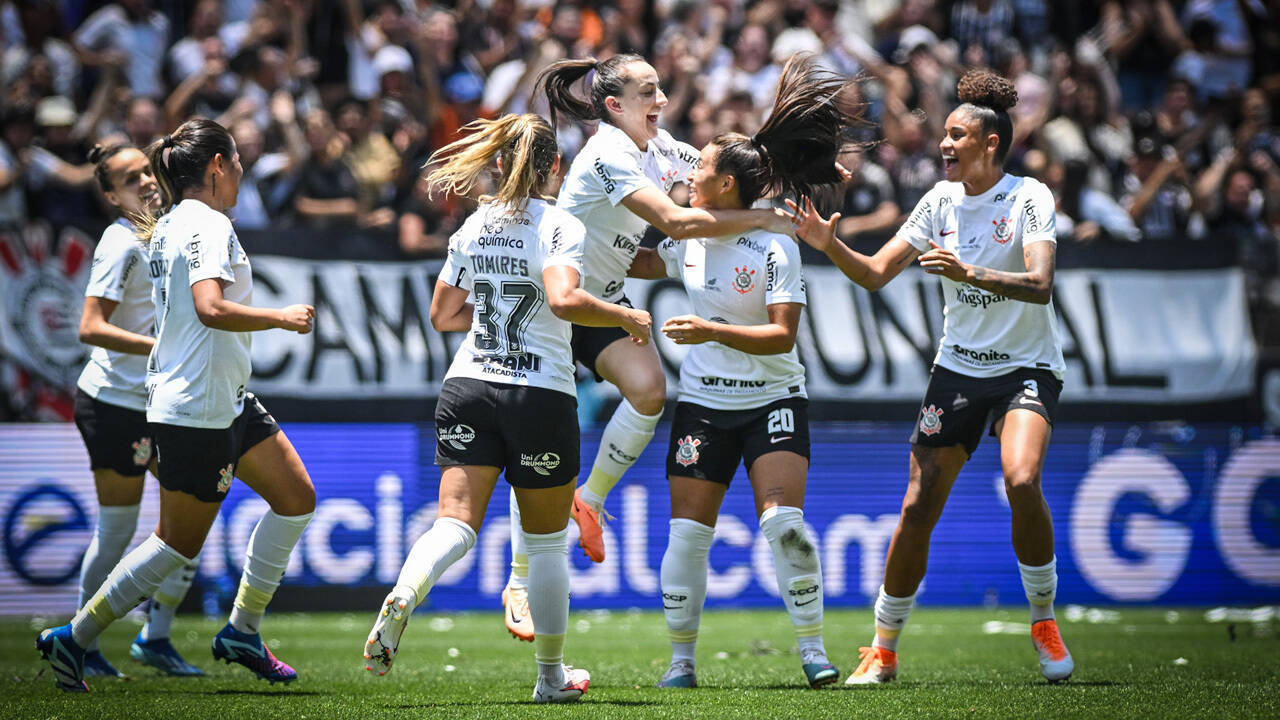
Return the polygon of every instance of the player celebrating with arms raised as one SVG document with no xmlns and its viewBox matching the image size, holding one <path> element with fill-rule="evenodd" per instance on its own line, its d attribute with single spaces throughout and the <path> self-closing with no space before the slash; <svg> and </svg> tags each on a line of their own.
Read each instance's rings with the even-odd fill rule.
<svg viewBox="0 0 1280 720">
<path fill-rule="evenodd" d="M 861 664 L 847 680 L 849 684 L 882 683 L 896 677 L 898 639 L 926 570 L 930 538 L 955 480 L 987 429 L 999 440 L 1006 493 L 1012 513 L 1012 542 L 1031 609 L 1031 632 L 1043 675 L 1053 683 L 1071 676 L 1074 664 L 1059 634 L 1053 610 L 1057 579 L 1052 520 L 1041 490 L 1041 473 L 1061 389 L 1064 362 L 1051 299 L 1056 249 L 1053 196 L 1038 180 L 1005 174 L 1003 164 L 1013 136 L 1009 110 L 1018 100 L 1012 82 L 987 71 L 971 70 L 958 83 L 959 106 L 948 116 L 940 146 L 946 176 L 920 201 L 897 235 L 871 257 L 854 252 L 833 237 L 838 215 L 824 221 L 806 199 L 796 211 L 797 233 L 804 241 L 824 252 L 851 280 L 872 291 L 883 286 L 916 258 L 927 273 L 941 276 L 946 300 L 943 336 L 912 439 L 908 484 L 899 521 L 887 553 L 884 582 L 875 605 L 876 635 L 871 647 L 861 648 Z"/>
<path fill-rule="evenodd" d="M 436 330 L 468 332 L 445 377 L 436 410 L 437 462 L 441 467 L 438 517 L 431 529 L 415 542 L 394 588 L 386 598 L 365 645 L 366 668 L 384 674 L 391 668 L 407 621 L 441 575 L 473 547 L 498 476 L 504 471 L 520 507 L 522 541 L 528 552 L 528 602 L 536 637 L 534 641 L 538 673 L 534 702 L 564 702 L 578 699 L 588 689 L 589 673 L 562 665 L 569 601 L 567 529 L 579 466 L 579 436 L 570 322 L 589 327 L 621 327 L 638 345 L 649 342 L 649 313 L 596 299 L 580 287 L 584 229 L 578 219 L 547 202 L 543 192 L 556 177 L 560 160 L 553 128 L 535 114 L 477 121 L 467 128 L 475 132 L 437 151 L 429 163 L 445 159 L 428 177 L 429 185 L 465 196 L 496 156 L 502 174 L 495 197 L 486 197 L 450 240 L 448 256 L 435 288 L 430 317 Z"/>
<path fill-rule="evenodd" d="M 664 609 L 674 656 L 658 687 L 681 688 L 696 687 L 694 652 L 707 583 L 708 560 L 720 507 L 740 461 L 746 465 L 760 525 L 772 551 L 778 586 L 798 637 L 803 671 L 811 688 L 837 681 L 839 671 L 828 661 L 822 639 L 823 601 L 821 568 L 817 548 L 804 527 L 803 508 L 810 449 L 804 371 L 794 347 L 801 312 L 806 300 L 798 247 L 790 237 L 762 230 L 703 239 L 662 242 L 656 250 L 642 250 L 630 270 L 634 277 L 682 279 L 695 313 L 669 319 L 661 330 L 676 343 L 693 345 L 681 365 L 679 393 L 667 457 L 672 513 L 669 538 L 660 573 Z M 785 66 L 771 114 L 752 138 L 736 133 L 718 136 L 702 151 L 700 164 L 689 177 L 692 207 L 718 209 L 744 208 L 771 191 L 802 194 L 819 184 L 842 179 L 834 160 L 841 148 L 843 130 L 857 120 L 843 109 L 839 96 L 847 81 L 817 69 L 809 59 L 794 57 Z"/>
<path fill-rule="evenodd" d="M 312 515 L 316 494 L 302 461 L 274 419 L 245 387 L 250 375 L 250 332 L 275 328 L 305 333 L 311 331 L 314 309 L 304 304 L 269 310 L 248 306 L 252 293 L 252 270 L 226 213 L 235 205 L 242 170 L 231 134 L 212 120 L 198 117 L 189 120 L 147 149 L 162 194 L 161 208 L 171 208 L 157 220 L 141 223 L 140 235 L 148 239 L 158 333 L 148 363 L 147 413 L 159 455 L 160 519 L 156 532 L 118 562 L 100 588 L 67 625 L 42 631 L 36 646 L 52 666 L 57 684 L 66 691 L 88 691 L 83 679 L 84 647 L 146 597 L 153 595 L 165 577 L 197 556 L 235 476 L 240 478 L 270 505 L 251 536 L 239 588 L 228 624 L 213 638 L 213 657 L 240 664 L 272 683 L 297 679 L 294 669 L 275 658 L 259 636 L 262 617 L 287 568 L 290 555 Z"/>
</svg>

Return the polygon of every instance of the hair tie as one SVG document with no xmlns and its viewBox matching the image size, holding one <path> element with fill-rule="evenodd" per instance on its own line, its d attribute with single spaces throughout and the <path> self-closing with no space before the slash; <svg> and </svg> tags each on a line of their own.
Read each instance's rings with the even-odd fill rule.
<svg viewBox="0 0 1280 720">
<path fill-rule="evenodd" d="M 765 168 L 772 168 L 772 159 L 770 154 L 763 142 L 753 135 L 748 138 L 750 145 L 756 149 L 764 164 Z"/>
<path fill-rule="evenodd" d="M 171 134 L 166 134 L 162 141 L 162 147 L 167 149 L 173 147 L 175 143 L 173 138 Z"/>
</svg>

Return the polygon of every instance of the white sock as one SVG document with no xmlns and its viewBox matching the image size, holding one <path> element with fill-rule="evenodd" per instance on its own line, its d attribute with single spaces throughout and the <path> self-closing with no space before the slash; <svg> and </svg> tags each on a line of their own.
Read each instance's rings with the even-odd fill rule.
<svg viewBox="0 0 1280 720">
<path fill-rule="evenodd" d="M 140 634 L 144 642 L 170 637 L 172 623 L 178 607 L 186 595 L 194 579 L 198 565 L 198 559 L 192 559 L 169 574 L 152 597 L 148 613 L 148 619 Z"/>
<path fill-rule="evenodd" d="M 232 626 L 242 633 L 255 634 L 259 632 L 265 609 L 279 586 L 289 563 L 290 555 L 314 513 L 295 516 L 281 516 L 268 509 L 255 528 L 246 551 L 246 559 L 238 591 L 229 619 Z"/>
<path fill-rule="evenodd" d="M 605 499 L 613 487 L 635 462 L 652 438 L 661 413 L 654 415 L 642 415 L 624 397 L 603 431 L 598 452 L 588 479 L 581 491 L 581 499 L 598 508 L 602 507 Z"/>
<path fill-rule="evenodd" d="M 677 518 L 670 520 L 668 545 L 661 562 L 660 577 L 664 614 L 672 646 L 672 661 L 683 660 L 693 663 L 701 613 L 705 601 L 709 552 L 714 539 L 714 528 L 690 519 Z"/>
<path fill-rule="evenodd" d="M 100 587 L 112 570 L 123 556 L 136 530 L 140 504 L 124 506 L 100 506 L 93 537 L 82 561 L 78 603 L 78 609 L 83 608 Z M 96 637 L 85 650 L 97 652 L 98 646 Z"/>
<path fill-rule="evenodd" d="M 430 529 L 416 541 L 405 561 L 393 592 L 410 600 L 410 610 L 423 600 L 443 572 L 460 559 L 475 545 L 477 534 L 468 524 L 451 517 L 439 517 Z"/>
<path fill-rule="evenodd" d="M 1018 564 L 1024 590 L 1030 604 L 1031 623 L 1054 618 L 1053 602 L 1056 596 L 1057 583 L 1056 556 L 1049 563 L 1038 567 L 1026 565 L 1020 562 Z"/>
<path fill-rule="evenodd" d="M 118 563 L 91 599 L 76 613 L 71 622 L 73 637 L 78 645 L 85 648 L 110 624 L 130 611 L 146 598 L 152 596 L 167 576 L 189 560 L 165 543 L 153 533 Z"/>
<path fill-rule="evenodd" d="M 904 598 L 887 595 L 882 584 L 875 605 L 875 617 L 876 633 L 873 642 L 873 646 L 882 647 L 892 652 L 896 652 L 899 636 L 908 619 L 914 604 L 915 594 Z"/>
<path fill-rule="evenodd" d="M 509 587 L 526 588 L 529 572 L 529 560 L 522 528 L 520 511 L 513 487 L 509 492 L 509 512 L 511 535 L 512 560 L 508 583 Z"/>
<path fill-rule="evenodd" d="M 563 684 L 563 649 L 569 610 L 569 583 L 567 529 L 547 534 L 524 533 L 529 556 L 529 608 L 534 627 L 534 648 L 540 674 L 547 682 L 557 686 Z"/>
<path fill-rule="evenodd" d="M 804 525 L 803 512 L 800 508 L 788 506 L 774 506 L 760 515 L 760 526 L 772 550 L 778 587 L 792 621 L 798 639 L 803 639 L 809 648 L 822 648 L 823 598 L 821 566 L 817 547 L 809 536 Z"/>
</svg>

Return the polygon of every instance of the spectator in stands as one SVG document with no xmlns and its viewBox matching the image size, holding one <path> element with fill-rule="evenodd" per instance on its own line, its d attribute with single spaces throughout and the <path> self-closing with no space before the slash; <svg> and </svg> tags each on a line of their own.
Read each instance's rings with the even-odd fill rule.
<svg viewBox="0 0 1280 720">
<path fill-rule="evenodd" d="M 952 7 L 950 19 L 950 34 L 960 47 L 965 64 L 972 66 L 989 65 L 997 47 L 1002 40 L 1014 34 L 1015 12 L 1009 0 L 961 0 Z"/>
<path fill-rule="evenodd" d="M 79 85 L 80 66 L 73 47 L 61 37 L 61 15 L 59 3 L 52 0 L 21 0 L 16 3 L 22 38 L 6 38 L 7 45 L 0 59 L 0 78 L 6 88 L 13 88 L 35 63 L 44 62 L 42 74 L 47 77 L 48 91 L 31 98 L 32 103 L 47 94 L 74 97 Z"/>
<path fill-rule="evenodd" d="M 896 190 L 898 207 L 902 209 L 914 207 L 924 195 L 941 179 L 940 158 L 935 138 L 925 136 L 925 121 L 917 115 L 909 114 L 901 118 L 901 128 L 897 138 L 897 147 L 885 145 L 883 155 L 888 158 L 888 167 Z M 887 136 L 890 144 L 895 141 Z"/>
<path fill-rule="evenodd" d="M 901 213 L 895 200 L 894 189 L 888 173 L 873 161 L 865 149 L 842 154 L 840 161 L 853 177 L 845 185 L 842 205 L 840 211 L 842 216 L 837 226 L 837 236 L 848 244 L 863 240 L 874 243 L 877 248 L 891 236 L 898 226 Z"/>
<path fill-rule="evenodd" d="M 227 56 L 234 57 L 239 51 L 239 44 L 243 37 L 240 26 L 223 26 L 222 2 L 218 0 L 198 0 L 192 10 L 189 34 L 175 42 L 168 52 L 168 72 L 172 82 L 176 84 L 201 71 L 205 64 L 206 58 L 205 42 L 213 37 L 220 40 Z"/>
<path fill-rule="evenodd" d="M 28 211 L 25 191 L 25 170 L 18 155 L 29 146 L 35 134 L 34 113 L 30 106 L 10 105 L 0 116 L 0 168 L 0 229 L 13 230 L 21 227 L 27 219 Z"/>
<path fill-rule="evenodd" d="M 252 229 L 265 229 L 273 222 L 284 205 L 292 188 L 293 173 L 306 161 L 308 151 L 306 138 L 296 124 L 295 107 L 292 97 L 281 89 L 269 101 L 271 123 L 270 128 L 284 138 L 284 152 L 265 152 L 264 134 L 254 120 L 246 118 L 235 123 L 231 129 L 238 150 L 243 171 L 239 186 L 238 202 L 234 209 L 234 223 L 237 228 Z"/>
<path fill-rule="evenodd" d="M 770 40 L 768 30 L 762 25 L 748 24 L 741 29 L 734 44 L 732 63 L 712 70 L 708 74 L 706 86 L 706 99 L 713 105 L 719 105 L 735 92 L 745 92 L 749 94 L 754 108 L 764 108 L 769 106 L 775 93 L 781 67 L 770 62 Z"/>
<path fill-rule="evenodd" d="M 359 214 L 358 187 L 354 176 L 342 159 L 346 142 L 334 127 L 328 112 L 322 109 L 314 109 L 305 116 L 305 134 L 309 149 L 309 158 L 301 169 L 293 201 L 293 207 L 301 224 L 313 227 L 324 227 L 336 224 L 354 225 Z"/>
<path fill-rule="evenodd" d="M 84 144 L 76 139 L 72 130 L 79 116 L 71 99 L 60 96 L 51 96 L 43 99 L 36 105 L 34 119 L 39 132 L 36 140 L 24 153 L 24 163 L 28 169 L 26 178 L 31 194 L 28 198 L 33 207 L 33 215 L 48 220 L 57 227 L 87 218 L 95 218 L 100 214 L 91 186 L 93 179 L 93 165 L 83 162 L 87 154 Z"/>
<path fill-rule="evenodd" d="M 1130 111 L 1152 107 L 1158 103 L 1179 41 L 1179 34 L 1174 13 L 1169 0 L 1109 0 L 1101 6 L 1101 20 L 1097 36 L 1111 63 L 1117 67 L 1118 81 L 1122 91 L 1122 100 L 1125 110 Z"/>
<path fill-rule="evenodd" d="M 143 96 L 133 98 L 128 102 L 123 127 L 125 133 L 134 147 L 144 148 L 161 135 L 162 130 L 161 121 L 161 111 L 155 100 L 148 97 Z"/>
<path fill-rule="evenodd" d="M 1186 170 L 1176 150 L 1170 145 L 1162 144 L 1156 138 L 1148 136 L 1137 140 L 1134 156 L 1130 160 L 1130 170 L 1123 182 L 1124 194 L 1121 203 L 1141 230 L 1145 241 L 1171 241 L 1185 238 L 1192 207 L 1192 197 L 1186 182 Z"/>
<path fill-rule="evenodd" d="M 159 99 L 166 95 L 161 73 L 164 55 L 168 43 L 171 24 L 166 16 L 152 8 L 151 0 L 122 0 L 105 6 L 88 17 L 76 31 L 73 40 L 80 62 L 85 66 L 97 68 L 115 68 L 124 73 L 130 88 L 135 95 Z"/>
<path fill-rule="evenodd" d="M 236 97 L 240 79 L 229 69 L 224 46 L 218 37 L 209 37 L 202 41 L 205 62 L 198 72 L 183 79 L 165 101 L 164 108 L 167 127 L 176 127 L 192 115 L 218 119 L 220 124 L 224 122 L 229 124 L 239 117 L 252 112 L 252 98 L 241 98 L 237 101 Z M 230 117 L 219 117 L 230 109 L 235 101 L 239 105 Z"/>
<path fill-rule="evenodd" d="M 1024 167 L 1028 176 L 1041 179 L 1053 192 L 1057 204 L 1055 225 L 1058 239 L 1072 239 L 1082 244 L 1108 240 L 1126 242 L 1141 241 L 1142 235 L 1127 211 L 1108 194 L 1091 187 L 1087 181 L 1089 166 L 1085 161 L 1073 159 L 1062 162 L 1052 160 L 1048 154 L 1038 149 L 1031 149 L 1024 158 Z"/>
<path fill-rule="evenodd" d="M 373 128 L 364 102 L 349 96 L 336 106 L 335 126 L 344 137 L 345 152 L 342 159 L 356 181 L 358 206 L 362 219 L 361 224 L 370 227 L 388 227 L 395 223 L 395 211 L 390 207 L 395 197 L 394 182 L 400 171 L 400 156 L 379 128 Z"/>
</svg>

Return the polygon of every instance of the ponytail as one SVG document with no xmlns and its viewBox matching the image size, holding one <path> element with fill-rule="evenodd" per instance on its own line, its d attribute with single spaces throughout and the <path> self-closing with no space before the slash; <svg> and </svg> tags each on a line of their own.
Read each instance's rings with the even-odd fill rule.
<svg viewBox="0 0 1280 720">
<path fill-rule="evenodd" d="M 842 181 L 835 166 L 839 153 L 846 146 L 846 133 L 862 121 L 857 107 L 851 107 L 842 95 L 852 81 L 818 67 L 811 56 L 796 54 L 784 66 L 771 112 L 761 128 L 753 137 L 731 132 L 711 140 L 718 150 L 715 173 L 732 175 L 738 184 L 739 200 L 747 207 L 763 196 L 776 193 L 799 196 L 812 195 L 817 186 Z"/>
<path fill-rule="evenodd" d="M 187 190 L 203 187 L 205 170 L 216 155 L 221 154 L 228 163 L 232 161 L 235 151 L 234 142 L 229 132 L 218 123 L 203 117 L 195 117 L 183 123 L 173 132 L 153 142 L 146 151 L 159 188 L 161 200 L 160 208 L 155 214 L 147 213 L 129 218 L 138 229 L 137 235 L 145 243 L 150 241 L 159 217 L 180 201 Z"/>
<path fill-rule="evenodd" d="M 457 195 L 468 195 L 482 174 L 487 171 L 495 157 L 502 159 L 502 173 L 495 196 L 482 198 L 523 211 L 529 198 L 549 180 L 558 150 L 555 134 L 550 125 L 537 114 L 527 113 L 522 115 L 508 114 L 494 120 L 477 119 L 464 127 L 470 134 L 436 151 L 428 160 L 427 166 L 443 162 L 427 174 L 428 191 L 442 190 Z"/>
<path fill-rule="evenodd" d="M 629 77 L 623 70 L 633 62 L 645 62 L 644 58 L 636 54 L 622 53 L 600 62 L 593 59 L 565 60 L 552 64 L 539 75 L 535 84 L 534 95 L 545 94 L 550 108 L 552 127 L 556 124 L 560 113 L 580 121 L 586 122 L 609 119 L 605 99 L 611 96 L 620 96 Z M 573 93 L 573 85 L 594 70 L 594 74 L 589 81 L 589 98 L 580 98 Z"/>
</svg>

